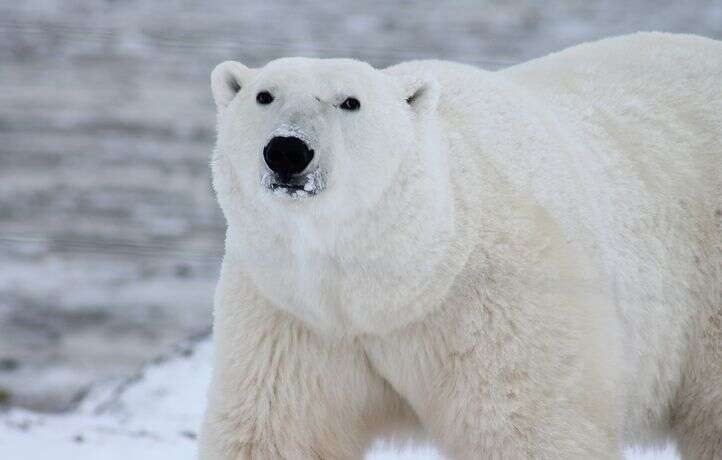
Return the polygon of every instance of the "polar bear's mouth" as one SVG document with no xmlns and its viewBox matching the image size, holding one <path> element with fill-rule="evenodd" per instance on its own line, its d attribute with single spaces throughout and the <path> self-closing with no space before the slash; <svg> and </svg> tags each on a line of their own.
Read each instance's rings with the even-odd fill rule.
<svg viewBox="0 0 722 460">
<path fill-rule="evenodd" d="M 284 195 L 293 198 L 299 199 L 316 195 L 322 191 L 325 187 L 325 181 L 321 169 L 317 168 L 310 172 L 293 176 L 289 178 L 282 178 L 277 174 L 268 170 L 264 171 L 261 180 L 261 185 L 275 195 Z"/>
</svg>

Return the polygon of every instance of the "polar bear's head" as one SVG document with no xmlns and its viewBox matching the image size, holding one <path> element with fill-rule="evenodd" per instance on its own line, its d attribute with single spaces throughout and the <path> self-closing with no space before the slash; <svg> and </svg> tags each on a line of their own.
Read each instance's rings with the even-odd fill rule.
<svg viewBox="0 0 722 460">
<path fill-rule="evenodd" d="M 388 276 L 383 270 L 396 270 L 395 264 L 413 263 L 410 252 L 423 253 L 427 230 L 422 225 L 439 230 L 423 216 L 434 212 L 434 218 L 443 219 L 449 206 L 448 173 L 436 114 L 439 97 L 438 83 L 425 74 L 400 75 L 378 70 L 363 62 L 347 59 L 283 58 L 254 70 L 234 61 L 218 64 L 211 77 L 213 95 L 218 111 L 218 136 L 213 162 L 214 185 L 229 226 L 229 237 L 238 236 L 229 251 L 237 249 L 256 285 L 276 303 L 314 322 L 330 319 L 329 302 L 358 303 L 347 309 L 369 309 L 372 302 L 380 303 L 371 291 L 382 284 L 371 278 Z M 359 279 L 344 286 L 333 278 L 343 272 L 352 277 L 357 269 Z M 338 313 L 354 329 L 368 329 L 353 319 L 355 312 Z M 383 264 L 376 251 L 385 252 L 387 259 Z M 393 298 L 387 293 L 379 293 L 383 298 Z M 328 292 L 340 289 L 348 292 Z"/>
<path fill-rule="evenodd" d="M 402 178 L 398 171 L 404 161 L 412 161 L 418 145 L 416 123 L 419 117 L 435 108 L 438 91 L 435 81 L 415 76 L 396 77 L 381 72 L 362 62 L 347 59 L 329 60 L 289 58 L 274 61 L 259 69 L 250 69 L 237 62 L 223 62 L 212 72 L 212 88 L 219 115 L 218 149 L 231 163 L 245 200 L 262 200 L 264 206 L 284 207 L 291 212 L 309 212 L 304 206 L 331 213 L 338 219 L 342 214 L 355 215 L 363 208 L 373 207 L 387 189 Z"/>
</svg>

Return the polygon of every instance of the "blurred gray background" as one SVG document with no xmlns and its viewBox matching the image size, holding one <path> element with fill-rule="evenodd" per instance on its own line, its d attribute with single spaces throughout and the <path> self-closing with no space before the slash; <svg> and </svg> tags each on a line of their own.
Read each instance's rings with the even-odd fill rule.
<svg viewBox="0 0 722 460">
<path fill-rule="evenodd" d="M 416 58 L 438 58 L 472 63 L 490 69 L 505 67 L 583 41 L 642 30 L 684 31 L 722 39 L 722 1 L 499 1 L 403 2 L 344 0 L 314 1 L 29 0 L 0 2 L 0 408 L 15 405 L 43 411 L 59 411 L 72 406 L 91 382 L 126 375 L 150 358 L 164 353 L 178 340 L 209 332 L 213 289 L 222 253 L 224 223 L 211 192 L 208 163 L 214 135 L 214 113 L 207 79 L 212 67 L 221 60 L 236 59 L 255 67 L 280 56 L 353 57 L 381 66 Z"/>
</svg>

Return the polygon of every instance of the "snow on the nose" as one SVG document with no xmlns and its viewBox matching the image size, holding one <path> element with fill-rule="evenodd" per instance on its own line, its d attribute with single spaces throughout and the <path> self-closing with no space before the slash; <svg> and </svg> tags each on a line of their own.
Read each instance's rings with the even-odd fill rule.
<svg viewBox="0 0 722 460">
<path fill-rule="evenodd" d="M 269 137 L 269 140 L 275 137 L 295 137 L 300 139 L 306 143 L 312 150 L 315 143 L 315 135 L 308 130 L 292 124 L 283 124 L 274 130 Z"/>
</svg>

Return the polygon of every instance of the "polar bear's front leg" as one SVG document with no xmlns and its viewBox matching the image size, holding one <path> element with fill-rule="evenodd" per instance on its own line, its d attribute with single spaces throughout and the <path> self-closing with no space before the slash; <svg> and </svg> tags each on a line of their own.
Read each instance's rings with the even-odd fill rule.
<svg viewBox="0 0 722 460">
<path fill-rule="evenodd" d="M 257 299 L 225 289 L 222 279 L 217 297 L 214 337 L 215 349 L 215 365 L 206 412 L 199 442 L 200 460 L 290 459 L 349 459 L 360 458 L 379 430 L 387 429 L 389 423 L 403 422 L 405 409 L 393 392 L 369 367 L 367 358 L 353 342 L 327 340 L 313 333 L 293 318 L 274 310 Z"/>
<path fill-rule="evenodd" d="M 411 404 L 425 430 L 448 457 L 461 460 L 494 459 L 547 459 L 551 460 L 594 459 L 621 460 L 621 420 L 618 395 L 613 384 L 614 378 L 589 359 L 599 357 L 598 350 L 589 350 L 563 330 L 549 338 L 567 346 L 559 347 L 517 334 L 517 327 L 544 334 L 544 327 L 522 322 L 496 313 L 483 313 L 481 309 L 456 315 L 438 315 L 388 339 L 369 341 L 369 356 L 379 371 Z M 503 335 L 488 335 L 496 322 L 509 332 Z"/>
</svg>

